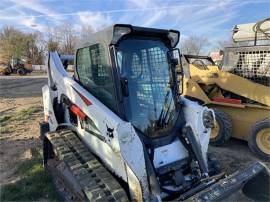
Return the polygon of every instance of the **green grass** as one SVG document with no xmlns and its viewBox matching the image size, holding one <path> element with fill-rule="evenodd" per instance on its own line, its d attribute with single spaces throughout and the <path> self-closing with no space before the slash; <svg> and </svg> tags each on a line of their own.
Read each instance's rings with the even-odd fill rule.
<svg viewBox="0 0 270 202">
<path fill-rule="evenodd" d="M 54 201 L 59 201 L 60 199 L 52 182 L 52 181 L 42 165 L 42 157 L 41 152 L 33 151 L 32 154 L 32 159 L 21 162 L 19 162 L 14 174 L 20 177 L 16 182 L 1 186 L 0 189 L 0 201 L 35 201 L 39 200 Z M 35 106 L 24 110 L 1 117 L 0 118 L 0 133 L 8 133 L 14 131 L 19 124 L 26 123 L 34 119 L 36 114 L 42 111 L 42 108 Z"/>
<path fill-rule="evenodd" d="M 7 116 L 0 117 L 0 123 L 2 123 L 7 121 L 12 117 L 9 115 L 5 115 Z"/>
<path fill-rule="evenodd" d="M 60 199 L 55 189 L 49 176 L 45 171 L 42 165 L 42 158 L 40 152 L 35 152 L 33 159 L 20 163 L 17 168 L 17 172 L 21 177 L 21 179 L 11 184 L 6 185 L 1 188 L 0 201 L 36 201 L 40 199 L 52 201 L 59 201 Z"/>
<path fill-rule="evenodd" d="M 37 106 L 36 106 L 26 109 L 22 110 L 16 113 L 14 113 L 0 117 L 0 134 L 3 133 L 9 133 L 13 132 L 17 125 L 26 124 L 29 120 L 33 120 L 35 116 L 33 116 L 33 115 L 42 111 L 42 108 Z M 12 123 L 15 124 L 14 127 L 11 128 L 10 124 Z"/>
<path fill-rule="evenodd" d="M 42 111 L 42 108 L 37 106 L 36 106 L 26 109 L 19 111 L 21 112 L 14 113 L 10 115 L 5 115 L 7 116 L 0 117 L 0 123 L 2 126 L 8 124 L 10 122 L 12 122 L 17 121 L 22 122 L 33 119 L 33 114 L 37 113 Z"/>
<path fill-rule="evenodd" d="M 0 126 L 0 134 L 3 133 L 10 133 L 14 131 L 14 129 L 13 131 L 10 127 L 6 126 Z"/>
</svg>

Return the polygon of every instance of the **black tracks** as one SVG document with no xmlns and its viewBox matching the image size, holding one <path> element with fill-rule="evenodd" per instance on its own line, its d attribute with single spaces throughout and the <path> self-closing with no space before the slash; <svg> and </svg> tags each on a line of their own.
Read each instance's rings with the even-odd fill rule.
<svg viewBox="0 0 270 202">
<path fill-rule="evenodd" d="M 64 130 L 60 131 L 48 133 L 46 135 L 48 139 L 51 143 L 58 159 L 64 162 L 77 182 L 80 186 L 82 190 L 85 195 L 87 200 L 92 201 L 129 201 L 126 193 L 119 183 L 115 178 L 96 158 L 86 147 L 77 136 L 75 133 L 69 130 Z"/>
</svg>

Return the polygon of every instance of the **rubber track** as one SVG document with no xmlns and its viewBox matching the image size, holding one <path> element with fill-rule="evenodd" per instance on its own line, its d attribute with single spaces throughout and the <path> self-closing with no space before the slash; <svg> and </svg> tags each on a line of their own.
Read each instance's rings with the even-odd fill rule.
<svg viewBox="0 0 270 202">
<path fill-rule="evenodd" d="M 53 150 L 54 149 L 59 160 L 62 160 L 70 170 L 72 174 L 80 185 L 88 200 L 91 201 L 129 201 L 126 193 L 119 183 L 112 175 L 96 158 L 86 147 L 77 136 L 75 133 L 69 130 L 65 130 L 49 133 L 47 133 L 47 137 L 53 146 Z"/>
</svg>

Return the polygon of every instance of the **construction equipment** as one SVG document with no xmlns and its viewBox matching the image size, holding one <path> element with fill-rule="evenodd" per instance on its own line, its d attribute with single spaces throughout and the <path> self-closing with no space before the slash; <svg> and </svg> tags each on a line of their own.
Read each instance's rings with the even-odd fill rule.
<svg viewBox="0 0 270 202">
<path fill-rule="evenodd" d="M 214 145 L 222 145 L 228 141 L 232 137 L 248 141 L 251 150 L 260 157 L 264 159 L 269 159 L 270 155 L 270 136 L 269 128 L 270 100 L 269 87 L 251 81 L 247 79 L 229 72 L 220 70 L 218 66 L 217 67 L 209 56 L 198 56 L 186 55 L 183 57 L 184 71 L 186 72 L 184 80 L 184 90 L 183 94 L 191 99 L 198 101 L 199 103 L 207 106 L 215 110 L 216 120 L 216 126 L 212 129 L 210 142 Z M 264 81 L 263 77 L 251 77 L 255 80 Z"/>
<path fill-rule="evenodd" d="M 8 66 L 8 61 L 9 61 L 8 57 L 0 53 L 0 75 L 9 75 L 11 71 L 9 64 Z"/>
<path fill-rule="evenodd" d="M 49 53 L 48 64 L 48 84 L 43 87 L 43 97 L 45 120 L 41 125 L 41 136 L 43 140 L 43 148 L 44 164 L 65 188 L 68 192 L 67 200 L 112 201 L 154 201 L 169 200 L 212 201 L 222 199 L 241 188 L 246 195 L 256 200 L 269 200 L 268 192 L 269 184 L 269 171 L 263 164 L 259 163 L 252 164 L 246 169 L 226 177 L 220 171 L 220 166 L 217 159 L 207 153 L 210 134 L 215 121 L 213 110 L 180 96 L 179 90 L 182 80 L 180 76 L 182 72 L 179 50 L 175 48 L 179 40 L 179 32 L 174 30 L 153 29 L 121 24 L 117 24 L 93 34 L 90 39 L 77 50 L 76 57 L 75 73 L 72 77 L 66 72 L 58 53 L 54 52 Z M 252 186 L 258 183 L 255 194 L 252 190 Z"/>
<path fill-rule="evenodd" d="M 0 63 L 0 75 L 9 75 L 10 73 L 9 66 L 3 63 Z"/>
<path fill-rule="evenodd" d="M 210 57 L 186 55 L 183 59 L 185 62 L 185 81 L 184 94 L 215 110 L 217 123 L 215 128 L 212 130 L 210 142 L 215 145 L 222 145 L 229 140 L 231 136 L 240 139 L 248 141 L 250 149 L 261 158 L 268 160 L 270 159 L 270 93 L 270 45 L 257 45 L 226 47 L 223 53 L 224 55 L 220 71 Z M 234 41 L 239 42 L 248 42 L 253 40 L 256 45 L 260 40 L 269 38 L 270 23 L 270 19 L 266 19 L 257 23 L 240 25 L 235 26 L 233 34 Z"/>
<path fill-rule="evenodd" d="M 9 74 L 14 73 L 20 75 L 22 75 L 21 76 L 26 74 L 32 72 L 32 65 L 27 63 L 25 59 L 12 58 L 11 60 L 3 59 L 3 57 L 5 57 L 0 55 L 0 74 L 5 75 L 11 75 Z"/>
<path fill-rule="evenodd" d="M 254 45 L 257 45 L 257 42 L 260 41 L 265 40 L 269 40 L 270 38 L 270 18 L 265 18 L 267 19 L 264 19 L 255 23 L 251 23 L 235 25 L 234 30 L 233 28 L 233 33 L 232 37 L 234 42 L 246 42 L 251 41 L 249 42 L 254 42 Z"/>
<path fill-rule="evenodd" d="M 32 68 L 32 64 L 27 63 L 27 60 L 25 59 L 12 58 L 11 63 L 10 61 L 10 66 L 12 70 L 12 72 L 17 73 L 19 75 L 24 75 L 28 73 L 31 73 L 33 69 Z"/>
</svg>

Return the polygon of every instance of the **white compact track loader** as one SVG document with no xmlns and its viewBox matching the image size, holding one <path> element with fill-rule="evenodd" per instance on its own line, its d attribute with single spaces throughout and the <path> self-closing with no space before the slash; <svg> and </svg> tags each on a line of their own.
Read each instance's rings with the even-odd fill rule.
<svg viewBox="0 0 270 202">
<path fill-rule="evenodd" d="M 60 56 L 55 52 L 50 52 L 48 56 L 48 84 L 43 87 L 43 95 L 45 122 L 41 124 L 41 135 L 43 142 L 44 165 L 50 172 L 53 177 L 66 190 L 63 195 L 67 200 L 84 201 L 159 201 L 168 200 L 181 201 L 185 200 L 194 201 L 212 201 L 224 199 L 234 192 L 241 188 L 245 194 L 255 200 L 268 200 L 269 176 L 267 168 L 260 163 L 255 163 L 246 169 L 228 176 L 220 172 L 220 166 L 217 159 L 208 153 L 208 148 L 210 133 L 215 121 L 215 116 L 212 110 L 181 96 L 182 80 L 180 53 L 176 46 L 179 40 L 180 32 L 173 30 L 153 29 L 121 24 L 118 24 L 93 34 L 89 40 L 77 50 L 75 60 L 75 71 L 74 76 L 70 76 L 65 70 L 63 63 L 67 65 L 67 56 Z"/>
</svg>

